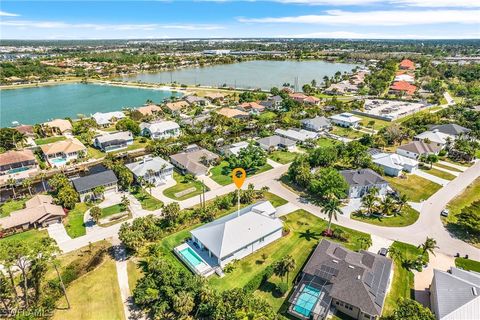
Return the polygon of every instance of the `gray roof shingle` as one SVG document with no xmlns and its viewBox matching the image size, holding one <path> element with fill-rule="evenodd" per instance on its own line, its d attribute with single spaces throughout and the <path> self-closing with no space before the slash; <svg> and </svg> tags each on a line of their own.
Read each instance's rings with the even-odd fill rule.
<svg viewBox="0 0 480 320">
<path fill-rule="evenodd" d="M 86 176 L 77 178 L 72 180 L 75 190 L 80 193 L 91 190 L 99 186 L 103 186 L 114 183 L 117 183 L 118 179 L 112 170 L 107 170 L 92 174 Z"/>
</svg>

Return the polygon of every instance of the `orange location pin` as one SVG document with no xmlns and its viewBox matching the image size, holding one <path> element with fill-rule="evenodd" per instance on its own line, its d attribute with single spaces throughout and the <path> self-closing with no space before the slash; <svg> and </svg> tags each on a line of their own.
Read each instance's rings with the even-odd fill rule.
<svg viewBox="0 0 480 320">
<path fill-rule="evenodd" d="M 242 186 L 246 178 L 246 171 L 242 168 L 236 168 L 232 170 L 232 178 L 234 182 L 238 189 L 240 189 Z M 240 173 L 240 176 L 237 175 L 237 173 Z"/>
</svg>

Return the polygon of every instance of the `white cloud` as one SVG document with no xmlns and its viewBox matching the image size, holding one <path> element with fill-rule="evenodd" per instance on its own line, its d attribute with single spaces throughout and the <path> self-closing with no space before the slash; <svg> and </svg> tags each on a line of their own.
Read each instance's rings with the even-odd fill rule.
<svg viewBox="0 0 480 320">
<path fill-rule="evenodd" d="M 295 4 L 318 5 L 328 5 L 336 6 L 359 5 L 364 5 L 381 2 L 383 0 L 274 0 L 274 2 L 286 3 L 291 4 Z"/>
<path fill-rule="evenodd" d="M 414 25 L 437 24 L 453 23 L 468 24 L 479 24 L 480 10 L 436 10 L 414 11 L 411 10 L 373 11 L 353 12 L 338 10 L 328 10 L 324 15 L 311 15 L 278 17 L 252 18 L 237 18 L 238 21 L 249 23 L 289 23 L 312 24 L 347 25 L 376 26 L 391 26 Z"/>
<path fill-rule="evenodd" d="M 0 16 L 9 17 L 14 17 L 19 16 L 19 14 L 11 13 L 3 11 L 0 11 Z"/>
<path fill-rule="evenodd" d="M 361 33 L 345 31 L 336 31 L 332 32 L 316 32 L 300 34 L 282 35 L 278 35 L 274 37 L 281 38 L 318 38 L 353 39 L 476 39 L 480 38 L 480 33 L 463 34 L 447 35 L 441 35 L 411 34 L 404 34 L 400 35 L 381 33 Z"/>
<path fill-rule="evenodd" d="M 409 6 L 420 7 L 428 7 L 432 8 L 441 7 L 460 7 L 467 8 L 480 7 L 480 0 L 392 0 L 392 3 L 396 4 L 400 4 Z"/>
</svg>

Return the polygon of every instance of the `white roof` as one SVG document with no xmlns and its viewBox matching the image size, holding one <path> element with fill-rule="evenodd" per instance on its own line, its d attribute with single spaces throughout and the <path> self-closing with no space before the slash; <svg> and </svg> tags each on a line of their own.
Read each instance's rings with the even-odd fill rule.
<svg viewBox="0 0 480 320">
<path fill-rule="evenodd" d="M 142 123 L 141 122 L 140 127 L 142 131 L 145 127 L 146 128 L 152 133 L 159 133 L 164 132 L 168 130 L 171 130 L 180 129 L 180 127 L 176 122 L 172 121 L 156 121 L 158 122 L 146 123 Z"/>
<path fill-rule="evenodd" d="M 239 155 L 237 154 L 243 149 L 247 147 L 248 147 L 249 143 L 245 141 L 240 142 L 234 143 L 227 147 L 230 152 L 235 155 Z"/>
<path fill-rule="evenodd" d="M 344 112 L 346 113 L 343 113 L 331 116 L 330 119 L 338 121 L 346 122 L 351 123 L 356 123 L 361 121 L 361 118 L 357 117 L 350 113 Z"/>
<path fill-rule="evenodd" d="M 104 134 L 96 137 L 95 139 L 100 143 L 102 143 L 114 140 L 129 140 L 133 139 L 132 133 L 129 131 L 119 131 L 121 132 L 110 133 Z"/>
<path fill-rule="evenodd" d="M 240 215 L 236 212 L 211 222 L 191 231 L 191 234 L 206 247 L 217 257 L 220 259 L 241 249 L 248 245 L 257 241 L 261 238 L 266 236 L 283 228 L 283 222 L 278 218 L 270 216 L 275 213 L 275 209 L 270 202 L 267 201 L 258 203 L 240 210 Z"/>
<path fill-rule="evenodd" d="M 379 153 L 372 156 L 373 160 L 373 162 L 379 165 L 392 168 L 402 170 L 405 166 L 409 166 L 413 167 L 418 165 L 418 161 L 415 160 L 398 154 L 380 153 Z"/>
<path fill-rule="evenodd" d="M 125 117 L 125 115 L 123 112 L 119 111 L 113 111 L 115 112 L 110 112 L 104 113 L 98 112 L 92 115 L 92 117 L 96 122 L 96 123 L 100 125 L 109 124 L 112 118 L 121 119 Z"/>
<path fill-rule="evenodd" d="M 143 159 L 132 163 L 126 164 L 126 166 L 129 170 L 133 172 L 135 176 L 139 177 L 143 177 L 149 170 L 153 170 L 154 172 L 158 172 L 162 170 L 173 168 L 173 165 L 163 159 L 159 157 L 147 157 Z"/>
<path fill-rule="evenodd" d="M 415 78 L 411 75 L 405 74 L 400 74 L 402 75 L 397 75 L 394 80 L 395 81 L 404 81 L 412 83 L 415 82 Z"/>
<path fill-rule="evenodd" d="M 277 134 L 284 137 L 289 138 L 296 141 L 304 141 L 307 139 L 314 139 L 318 137 L 318 133 L 306 130 L 300 129 L 302 130 L 287 129 L 289 130 L 277 129 L 275 131 L 276 135 Z"/>
<path fill-rule="evenodd" d="M 448 137 L 453 138 L 449 135 L 435 130 L 432 131 L 426 131 L 415 136 L 415 138 L 416 138 L 423 141 L 424 140 L 428 138 L 431 142 L 443 144 L 446 144 L 447 140 Z"/>
</svg>

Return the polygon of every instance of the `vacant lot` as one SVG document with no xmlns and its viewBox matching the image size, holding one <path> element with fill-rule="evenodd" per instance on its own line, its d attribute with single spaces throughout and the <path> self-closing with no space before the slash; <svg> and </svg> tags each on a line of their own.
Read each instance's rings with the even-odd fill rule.
<svg viewBox="0 0 480 320">
<path fill-rule="evenodd" d="M 73 238 L 79 237 L 85 235 L 86 233 L 84 222 L 84 217 L 85 213 L 90 207 L 85 203 L 77 203 L 74 208 L 74 209 L 70 211 L 64 221 L 65 228 L 68 235 Z"/>
<path fill-rule="evenodd" d="M 231 170 L 227 161 L 222 161 L 220 164 L 214 167 L 210 170 L 211 176 L 211 178 L 219 184 L 223 186 L 233 183 L 231 176 Z M 271 169 L 273 168 L 269 164 L 265 164 L 265 165 L 259 168 L 256 172 L 252 173 L 247 173 L 247 177 L 252 175 L 261 173 Z"/>
<path fill-rule="evenodd" d="M 435 183 L 428 180 L 415 175 L 407 175 L 406 178 L 392 177 L 384 177 L 388 182 L 392 188 L 403 194 L 407 195 L 409 201 L 418 202 L 422 201 L 427 199 L 441 188 L 441 185 Z"/>
<path fill-rule="evenodd" d="M 438 177 L 442 179 L 448 180 L 452 180 L 456 178 L 456 176 L 452 174 L 439 170 L 435 168 L 425 167 L 426 166 L 421 166 L 420 169 L 421 170 L 427 173 Z"/>
<path fill-rule="evenodd" d="M 269 158 L 276 162 L 283 164 L 286 164 L 291 162 L 295 159 L 298 154 L 298 153 L 291 152 L 278 150 L 269 154 Z"/>
<path fill-rule="evenodd" d="M 59 141 L 66 140 L 66 137 L 64 136 L 54 136 L 52 137 L 51 137 L 35 139 L 35 143 L 38 145 L 42 145 L 52 143 Z"/>
<path fill-rule="evenodd" d="M 164 190 L 163 194 L 168 197 L 175 200 L 181 201 L 192 197 L 198 195 L 202 193 L 202 187 L 203 185 L 201 181 L 197 180 L 188 180 L 182 175 L 178 172 L 174 171 L 173 177 L 177 183 L 173 186 Z M 182 196 L 176 197 L 178 196 L 174 195 L 186 190 L 188 189 L 192 189 L 192 191 Z M 209 190 L 205 185 L 205 191 Z"/>
</svg>

